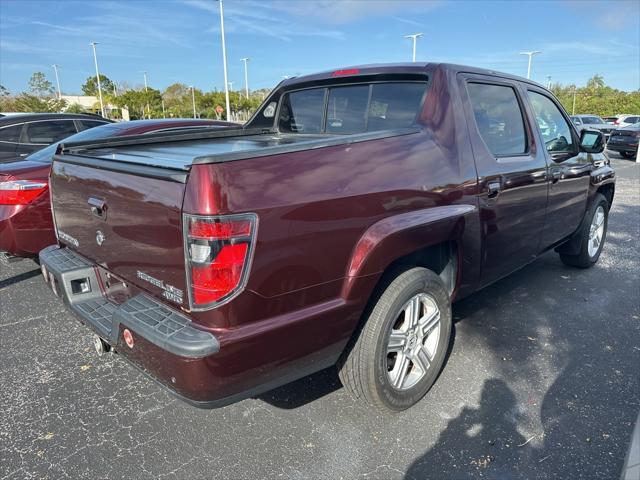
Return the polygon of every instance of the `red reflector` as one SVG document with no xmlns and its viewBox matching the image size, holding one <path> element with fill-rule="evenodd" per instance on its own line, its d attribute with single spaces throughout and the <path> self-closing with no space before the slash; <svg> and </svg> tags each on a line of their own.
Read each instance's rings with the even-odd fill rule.
<svg viewBox="0 0 640 480">
<path fill-rule="evenodd" d="M 193 299 L 196 304 L 207 304 L 218 300 L 233 290 L 239 285 L 249 245 L 246 242 L 241 244 L 229 245 L 223 247 L 212 263 L 204 266 L 193 265 L 191 270 L 193 294 Z"/>
<path fill-rule="evenodd" d="M 354 68 L 351 69 L 343 69 L 334 71 L 332 74 L 333 77 L 358 74 L 360 69 Z"/>
<path fill-rule="evenodd" d="M 0 205 L 24 205 L 29 203 L 41 195 L 47 188 L 47 183 L 42 181 L 19 180 L 0 182 Z"/>
<path fill-rule="evenodd" d="M 130 348 L 134 348 L 134 339 L 132 334 L 130 330 L 125 328 L 123 331 L 123 337 L 127 346 Z"/>
<path fill-rule="evenodd" d="M 246 236 L 250 235 L 251 229 L 251 225 L 250 221 L 219 222 L 211 222 L 195 218 L 191 220 L 189 228 L 189 235 L 193 237 L 221 240 L 225 240 L 237 236 Z"/>
</svg>

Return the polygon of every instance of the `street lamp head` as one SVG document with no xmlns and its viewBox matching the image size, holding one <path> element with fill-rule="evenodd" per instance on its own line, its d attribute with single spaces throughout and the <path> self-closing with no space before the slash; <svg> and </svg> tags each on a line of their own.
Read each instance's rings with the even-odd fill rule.
<svg viewBox="0 0 640 480">
<path fill-rule="evenodd" d="M 531 56 L 533 55 L 542 53 L 542 51 L 530 51 L 526 52 L 519 52 L 520 55 L 526 55 Z"/>
<path fill-rule="evenodd" d="M 417 34 L 404 35 L 404 38 L 409 38 L 414 39 L 419 38 L 423 36 L 423 33 L 415 33 Z"/>
<path fill-rule="evenodd" d="M 246 62 L 250 60 L 250 57 L 247 57 L 239 59 L 244 62 Z"/>
</svg>

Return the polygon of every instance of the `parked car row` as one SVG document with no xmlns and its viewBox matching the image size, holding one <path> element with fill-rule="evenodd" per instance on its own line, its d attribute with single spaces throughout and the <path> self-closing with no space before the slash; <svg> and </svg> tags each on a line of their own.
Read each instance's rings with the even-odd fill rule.
<svg viewBox="0 0 640 480">
<path fill-rule="evenodd" d="M 556 98 L 547 89 L 526 79 L 486 70 L 452 65 L 411 63 L 354 67 L 284 80 L 267 98 L 244 128 L 66 141 L 57 148 L 48 182 L 58 239 L 39 253 L 43 277 L 53 292 L 94 333 L 97 352 L 114 350 L 184 400 L 199 407 L 217 407 L 251 396 L 336 364 L 343 384 L 356 398 L 385 411 L 402 411 L 419 401 L 434 384 L 446 360 L 452 328 L 451 303 L 510 274 L 552 248 L 565 264 L 586 269 L 597 262 L 603 247 L 615 188 L 615 174 L 603 152 L 604 132 L 587 127 L 579 132 Z"/>
<path fill-rule="evenodd" d="M 640 116 L 628 115 L 622 115 L 611 117 L 602 118 L 596 115 L 574 115 L 571 118 L 576 128 L 579 132 L 586 129 L 601 131 L 605 136 L 607 143 L 607 149 L 618 152 L 625 158 L 635 158 L 638 152 L 638 138 L 640 134 L 638 127 L 640 124 Z"/>
<path fill-rule="evenodd" d="M 53 158 L 60 138 L 56 138 L 54 143 L 29 155 L 22 160 L 0 164 L 0 261 L 6 262 L 21 257 L 35 257 L 42 248 L 56 241 L 51 212 L 48 190 L 48 179 Z M 118 136 L 127 136 L 161 132 L 168 133 L 201 127 L 217 128 L 233 126 L 237 124 L 212 120 L 186 119 L 169 119 L 165 120 L 142 120 L 119 123 L 99 122 L 100 126 L 82 131 L 64 139 L 66 141 L 79 141 L 94 140 Z M 81 117 L 69 119 L 55 115 L 38 116 L 37 122 L 45 122 L 49 123 L 64 122 L 74 126 L 94 121 Z M 32 117 L 15 116 L 20 128 L 32 128 L 30 122 L 22 122 L 26 118 Z"/>
<path fill-rule="evenodd" d="M 617 127 L 626 127 L 634 124 L 640 122 L 640 115 L 637 114 L 633 115 L 626 114 L 624 115 L 619 115 L 607 117 L 604 117 L 604 121 Z"/>
<path fill-rule="evenodd" d="M 638 155 L 640 134 L 640 122 L 611 131 L 612 132 L 607 143 L 607 150 L 615 151 L 625 158 L 632 159 Z"/>
<path fill-rule="evenodd" d="M 0 162 L 11 162 L 27 156 L 29 154 L 72 135 L 90 128 L 111 123 L 111 121 L 95 115 L 79 114 L 57 114 L 53 113 L 41 114 L 30 114 L 18 114 L 4 115 L 0 117 Z"/>
</svg>

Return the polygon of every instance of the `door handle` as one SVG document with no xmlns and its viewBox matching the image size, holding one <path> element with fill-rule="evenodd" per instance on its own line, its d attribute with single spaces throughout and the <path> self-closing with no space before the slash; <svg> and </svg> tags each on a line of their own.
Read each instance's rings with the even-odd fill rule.
<svg viewBox="0 0 640 480">
<path fill-rule="evenodd" d="M 489 182 L 487 185 L 487 192 L 488 198 L 496 198 L 499 194 L 501 190 L 501 183 L 498 181 L 492 181 L 494 182 Z"/>
<path fill-rule="evenodd" d="M 106 219 L 106 214 L 107 206 L 105 201 L 97 198 L 92 197 L 88 199 L 88 203 L 90 206 L 91 211 L 93 215 L 104 220 Z"/>
<path fill-rule="evenodd" d="M 559 180 L 563 178 L 563 172 L 560 170 L 554 170 L 551 175 L 551 179 L 554 184 L 558 182 Z"/>
</svg>

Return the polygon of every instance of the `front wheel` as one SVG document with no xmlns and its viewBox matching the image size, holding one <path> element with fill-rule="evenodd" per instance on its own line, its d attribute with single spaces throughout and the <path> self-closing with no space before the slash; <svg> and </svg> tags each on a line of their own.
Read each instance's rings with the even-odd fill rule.
<svg viewBox="0 0 640 480">
<path fill-rule="evenodd" d="M 628 152 L 624 151 L 620 153 L 623 158 L 630 159 L 632 159 L 637 155 L 633 152 Z"/>
<path fill-rule="evenodd" d="M 605 197 L 598 193 L 586 215 L 591 219 L 590 222 L 585 222 L 577 234 L 581 237 L 581 243 L 579 253 L 575 255 L 560 254 L 561 261 L 567 265 L 582 268 L 588 268 L 594 265 L 598 260 L 602 250 L 606 236 L 608 224 L 609 205 Z"/>
<path fill-rule="evenodd" d="M 421 399 L 433 385 L 444 363 L 451 332 L 451 308 L 449 296 L 440 278 L 434 273 L 424 268 L 413 268 L 396 276 L 375 303 L 364 325 L 343 356 L 339 366 L 339 374 L 344 386 L 356 399 L 360 399 L 382 410 L 400 411 L 409 408 Z"/>
</svg>

